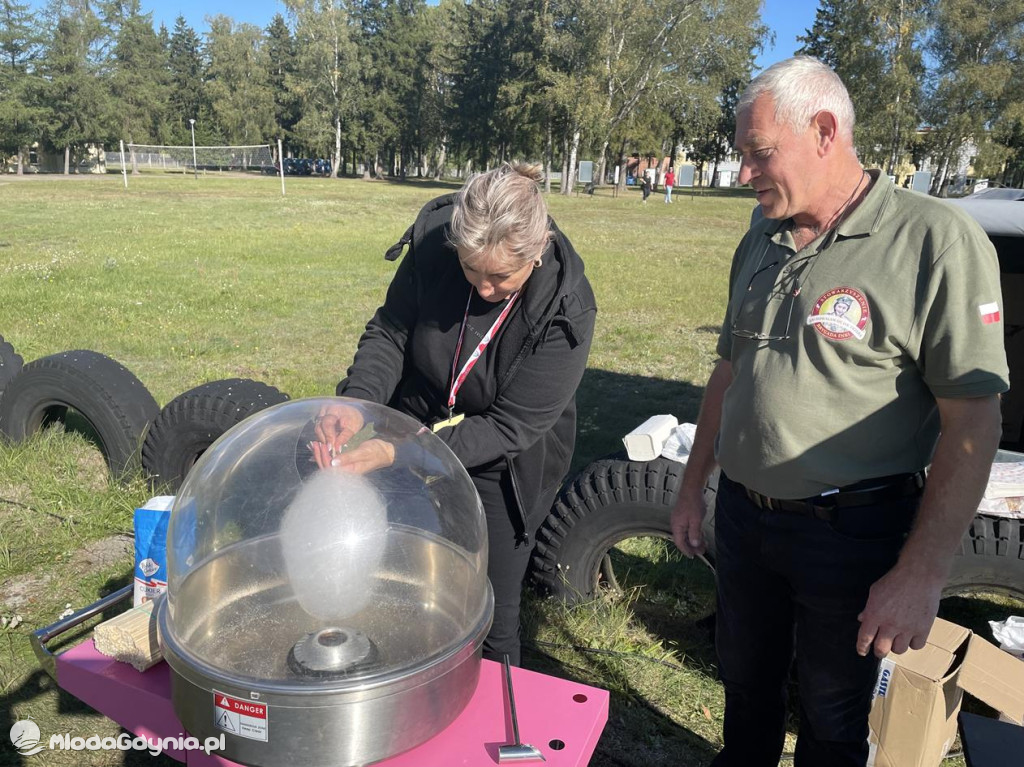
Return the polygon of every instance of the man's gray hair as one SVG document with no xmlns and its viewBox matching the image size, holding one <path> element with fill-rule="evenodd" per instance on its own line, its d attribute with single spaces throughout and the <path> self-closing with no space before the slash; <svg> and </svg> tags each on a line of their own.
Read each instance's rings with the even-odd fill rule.
<svg viewBox="0 0 1024 767">
<path fill-rule="evenodd" d="M 497 252 L 511 265 L 518 268 L 541 257 L 551 237 L 547 208 L 538 184 L 541 174 L 539 166 L 504 163 L 493 170 L 471 176 L 457 194 L 451 220 L 449 238 L 452 244 L 467 251 L 471 260 Z"/>
<path fill-rule="evenodd" d="M 801 133 L 808 128 L 814 116 L 821 111 L 828 111 L 837 117 L 840 132 L 852 141 L 855 117 L 853 105 L 842 81 L 831 68 L 816 59 L 806 56 L 799 56 L 784 60 L 773 65 L 753 79 L 740 98 L 736 107 L 737 114 L 749 109 L 755 100 L 762 95 L 770 96 L 774 101 L 776 122 L 789 126 L 794 133 Z"/>
</svg>

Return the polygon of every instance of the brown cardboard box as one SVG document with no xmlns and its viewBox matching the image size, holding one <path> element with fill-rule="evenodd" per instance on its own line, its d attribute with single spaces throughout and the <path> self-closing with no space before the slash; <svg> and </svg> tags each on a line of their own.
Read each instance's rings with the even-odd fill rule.
<svg viewBox="0 0 1024 767">
<path fill-rule="evenodd" d="M 965 691 L 1003 713 L 1010 721 L 1024 725 L 1024 663 L 963 627 L 937 618 L 924 648 L 899 655 L 890 654 L 882 661 L 869 719 L 870 729 L 870 748 L 869 767 L 937 767 L 949 749 L 957 732 L 957 715 Z"/>
</svg>

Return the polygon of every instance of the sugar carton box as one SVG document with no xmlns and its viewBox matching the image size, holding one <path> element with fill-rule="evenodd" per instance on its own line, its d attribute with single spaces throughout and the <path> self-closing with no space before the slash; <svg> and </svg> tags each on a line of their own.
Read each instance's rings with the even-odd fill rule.
<svg viewBox="0 0 1024 767">
<path fill-rule="evenodd" d="M 136 607 L 159 596 L 167 590 L 167 532 L 171 509 L 175 496 L 156 496 L 134 511 L 135 555 L 134 594 L 133 603 Z"/>
</svg>

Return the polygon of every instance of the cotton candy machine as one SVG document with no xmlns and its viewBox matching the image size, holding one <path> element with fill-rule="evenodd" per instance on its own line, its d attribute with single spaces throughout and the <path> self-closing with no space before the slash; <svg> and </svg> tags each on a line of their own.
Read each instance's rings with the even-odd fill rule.
<svg viewBox="0 0 1024 767">
<path fill-rule="evenodd" d="M 477 687 L 482 642 L 493 616 L 493 596 L 486 575 L 486 528 L 481 503 L 465 470 L 443 442 L 410 418 L 382 406 L 343 398 L 289 401 L 252 416 L 225 434 L 197 462 L 177 495 L 168 532 L 168 593 L 159 610 L 161 644 L 172 673 L 172 701 L 183 726 L 196 737 L 226 735 L 225 758 L 256 766 L 288 764 L 361 765 L 389 757 L 424 742 L 453 722 Z M 318 470 L 310 444 L 318 441 L 317 424 L 341 412 L 357 433 L 333 455 L 333 467 Z M 394 455 L 391 465 L 359 474 L 343 469 L 347 459 L 383 446 Z"/>
</svg>

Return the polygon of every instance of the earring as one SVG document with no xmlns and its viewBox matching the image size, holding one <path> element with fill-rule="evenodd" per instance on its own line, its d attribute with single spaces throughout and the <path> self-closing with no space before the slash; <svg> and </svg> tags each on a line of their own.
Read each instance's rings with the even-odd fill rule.
<svg viewBox="0 0 1024 767">
<path fill-rule="evenodd" d="M 534 262 L 534 266 L 538 268 L 542 266 L 543 262 L 542 258 L 537 258 Z"/>
</svg>

